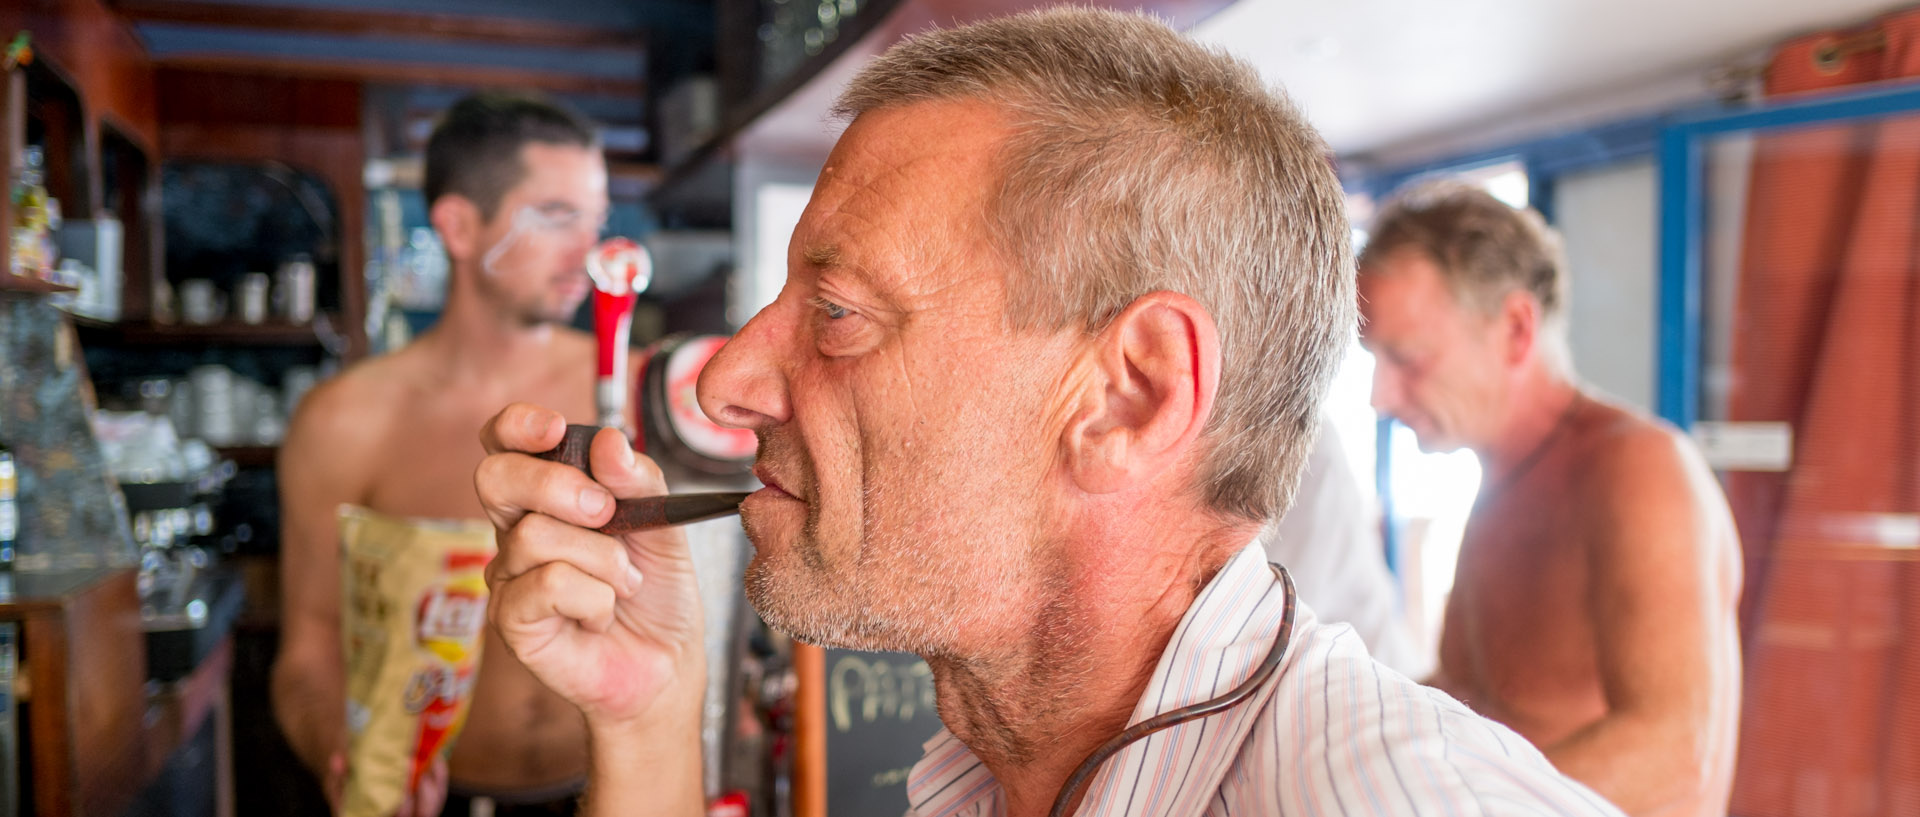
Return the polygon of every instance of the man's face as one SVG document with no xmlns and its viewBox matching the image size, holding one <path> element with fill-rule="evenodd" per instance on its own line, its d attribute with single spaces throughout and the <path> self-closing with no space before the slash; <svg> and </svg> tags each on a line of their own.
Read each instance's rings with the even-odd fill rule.
<svg viewBox="0 0 1920 817">
<path fill-rule="evenodd" d="M 1482 428 L 1494 417 L 1505 394 L 1505 346 L 1499 342 L 1499 323 L 1459 303 L 1447 286 L 1435 262 L 1423 251 L 1410 247 L 1394 251 L 1370 264 L 1358 281 L 1362 344 L 1376 356 L 1371 403 L 1377 411 L 1392 416 L 1414 430 L 1423 451 L 1447 451 L 1483 442 Z"/>
<path fill-rule="evenodd" d="M 937 654 L 1024 635 L 1011 629 L 1033 618 L 1049 583 L 1048 495 L 1067 411 L 1059 394 L 1078 333 L 1014 333 L 1005 325 L 1007 262 L 990 246 L 983 232 L 987 194 L 998 175 L 990 162 L 1008 131 L 994 108 L 978 102 L 928 102 L 862 114 L 834 149 L 791 240 L 788 278 L 777 299 L 753 318 L 703 370 L 700 403 L 718 423 L 753 428 L 761 443 L 756 471 L 767 486 L 744 503 L 741 516 L 757 552 L 746 574 L 749 597 L 770 623 L 805 640 L 853 647 Z"/>
<path fill-rule="evenodd" d="M 583 266 L 588 252 L 595 246 L 608 209 L 607 172 L 599 150 L 567 145 L 528 143 L 519 154 L 526 177 L 504 195 L 492 218 L 482 227 L 480 270 L 477 279 L 477 291 L 523 322 L 532 325 L 569 321 L 592 287 Z"/>
</svg>

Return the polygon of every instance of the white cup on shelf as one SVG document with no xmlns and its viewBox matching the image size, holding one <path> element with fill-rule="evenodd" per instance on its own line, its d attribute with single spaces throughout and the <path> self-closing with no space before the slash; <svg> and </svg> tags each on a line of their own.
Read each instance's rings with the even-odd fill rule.
<svg viewBox="0 0 1920 817">
<path fill-rule="evenodd" d="M 217 323 L 224 317 L 226 310 L 226 297 L 209 279 L 191 279 L 180 283 L 177 294 L 182 321 L 189 324 L 206 325 Z"/>
<path fill-rule="evenodd" d="M 240 427 L 234 408 L 235 376 L 226 366 L 207 365 L 193 368 L 188 374 L 192 385 L 195 428 L 199 436 L 216 446 L 234 444 L 240 436 Z"/>
<path fill-rule="evenodd" d="M 251 325 L 263 324 L 268 319 L 271 279 L 264 273 L 255 272 L 244 275 L 237 286 L 235 299 L 238 306 L 238 313 L 242 322 Z"/>
<path fill-rule="evenodd" d="M 194 437 L 198 435 L 197 414 L 194 409 L 194 390 L 193 381 L 189 378 L 179 378 L 173 380 L 167 404 L 167 413 L 180 437 Z"/>
<path fill-rule="evenodd" d="M 315 312 L 315 286 L 316 272 L 314 264 L 303 254 L 283 262 L 277 270 L 279 292 L 276 298 L 283 317 L 291 323 L 304 324 L 313 320 Z"/>
</svg>

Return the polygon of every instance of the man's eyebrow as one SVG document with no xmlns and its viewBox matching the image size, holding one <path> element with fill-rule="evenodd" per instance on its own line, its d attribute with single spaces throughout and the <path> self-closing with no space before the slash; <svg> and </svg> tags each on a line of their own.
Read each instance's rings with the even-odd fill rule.
<svg viewBox="0 0 1920 817">
<path fill-rule="evenodd" d="M 841 273 L 848 278 L 869 288 L 880 289 L 879 282 L 875 281 L 868 271 L 847 257 L 838 244 L 830 243 L 810 246 L 802 250 L 802 261 L 815 270 Z"/>
<path fill-rule="evenodd" d="M 845 283 L 883 300 L 891 301 L 894 290 L 889 283 L 879 279 L 868 269 L 860 264 L 858 258 L 849 258 L 838 243 L 824 243 L 808 246 L 801 251 L 801 257 L 804 264 L 818 272 L 833 273 Z"/>
<path fill-rule="evenodd" d="M 805 263 L 816 268 L 829 269 L 841 266 L 841 251 L 837 245 L 828 244 L 812 246 L 803 250 L 802 256 Z"/>
</svg>

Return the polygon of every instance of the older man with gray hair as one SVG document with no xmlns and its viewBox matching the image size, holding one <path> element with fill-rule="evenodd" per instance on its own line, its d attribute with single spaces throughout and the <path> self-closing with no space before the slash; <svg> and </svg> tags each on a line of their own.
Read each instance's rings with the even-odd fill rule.
<svg viewBox="0 0 1920 817">
<path fill-rule="evenodd" d="M 933 669 L 943 724 L 907 785 L 913 813 L 926 815 L 1447 813 L 1612 814 L 1610 805 L 1553 770 L 1521 737 L 1374 663 L 1349 629 L 1319 624 L 1254 541 L 1264 522 L 1285 508 L 1313 438 L 1319 401 L 1356 318 L 1342 194 L 1317 135 L 1249 69 L 1140 16 L 1067 8 L 921 35 L 890 50 L 857 76 L 839 106 L 850 119 L 791 241 L 787 286 L 705 368 L 699 398 L 710 417 L 758 433 L 760 490 L 741 509 L 756 554 L 746 576 L 748 596 L 769 623 L 810 643 L 919 652 Z M 593 743 L 589 814 L 698 814 L 697 726 L 704 675 L 697 603 L 684 538 L 672 532 L 599 535 L 615 499 L 661 493 L 659 473 L 609 431 L 594 440 L 593 478 L 529 456 L 560 440 L 560 416 L 523 404 L 499 414 L 481 435 L 490 451 L 476 484 L 501 533 L 501 554 L 490 569 L 494 623 L 527 667 L 585 711 Z"/>
</svg>

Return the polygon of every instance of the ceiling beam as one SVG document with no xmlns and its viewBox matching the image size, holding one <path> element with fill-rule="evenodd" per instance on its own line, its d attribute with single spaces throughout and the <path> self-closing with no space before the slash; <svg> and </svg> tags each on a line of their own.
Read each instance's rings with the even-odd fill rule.
<svg viewBox="0 0 1920 817">
<path fill-rule="evenodd" d="M 639 80 L 626 80 L 577 74 L 468 65 L 409 63 L 379 60 L 331 60 L 259 55 L 187 55 L 155 59 L 155 67 L 248 74 L 352 80 L 375 85 L 422 85 L 467 88 L 535 89 L 554 93 L 641 98 L 647 85 Z"/>
<path fill-rule="evenodd" d="M 645 31 L 612 30 L 589 26 L 532 19 L 457 14 L 253 5 L 187 0 L 113 0 L 113 10 L 131 22 L 163 23 L 335 35 L 377 35 L 560 48 L 636 48 L 644 45 Z"/>
</svg>

